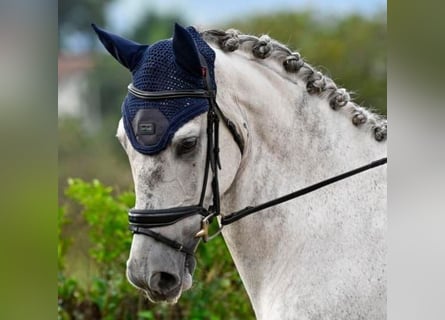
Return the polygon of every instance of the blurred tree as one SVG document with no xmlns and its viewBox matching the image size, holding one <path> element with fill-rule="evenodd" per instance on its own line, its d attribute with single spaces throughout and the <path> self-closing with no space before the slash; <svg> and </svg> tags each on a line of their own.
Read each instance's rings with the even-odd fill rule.
<svg viewBox="0 0 445 320">
<path fill-rule="evenodd" d="M 132 39 L 141 43 L 150 44 L 162 39 L 170 38 L 172 36 L 174 28 L 174 23 L 176 22 L 182 24 L 186 24 L 180 16 L 175 14 L 161 15 L 155 12 L 147 11 L 144 17 L 140 21 L 140 22 L 132 31 L 129 36 Z"/>
<path fill-rule="evenodd" d="M 346 88 L 354 93 L 354 100 L 361 105 L 371 108 L 382 114 L 386 114 L 386 26 L 386 12 L 381 12 L 373 17 L 367 17 L 356 15 L 333 17 L 320 16 L 315 12 L 293 13 L 281 13 L 274 15 L 257 16 L 228 24 L 229 27 L 238 29 L 243 32 L 256 35 L 267 34 L 273 38 L 289 46 L 292 50 L 299 51 L 304 59 L 324 73 L 330 76 L 338 85 Z"/>
<path fill-rule="evenodd" d="M 101 1 L 89 0 L 81 0 L 73 1 L 63 0 L 58 2 L 58 11 L 59 27 L 58 31 L 59 45 L 59 50 L 66 49 L 67 41 L 70 37 L 75 35 L 83 39 L 85 45 L 90 48 L 94 47 L 95 35 L 91 31 L 90 24 L 93 22 L 103 26 L 105 19 L 105 7 L 114 0 L 105 0 Z"/>
</svg>

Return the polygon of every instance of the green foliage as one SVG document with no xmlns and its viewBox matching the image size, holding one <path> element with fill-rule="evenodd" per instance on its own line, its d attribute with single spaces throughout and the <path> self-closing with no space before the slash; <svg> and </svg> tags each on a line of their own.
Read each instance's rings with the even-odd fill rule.
<svg viewBox="0 0 445 320">
<path fill-rule="evenodd" d="M 125 261 L 127 253 L 130 247 L 131 241 L 126 228 L 121 227 L 126 226 L 127 218 L 124 213 L 134 202 L 134 196 L 128 193 L 124 193 L 115 198 L 111 194 L 112 188 L 103 186 L 97 179 L 88 184 L 79 179 L 71 179 L 68 181 L 69 187 L 65 194 L 83 206 L 83 214 L 89 226 L 95 230 L 89 233 L 92 245 L 90 253 L 93 259 L 98 262 L 100 266 L 104 265 L 104 270 L 99 271 L 104 274 L 112 271 L 115 267 L 119 267 Z"/>
<path fill-rule="evenodd" d="M 130 36 L 131 38 L 140 43 L 153 43 L 161 39 L 171 38 L 174 28 L 174 23 L 176 22 L 184 25 L 182 17 L 177 14 L 173 13 L 169 13 L 161 15 L 155 12 L 151 11 L 147 11 L 143 18 L 141 19 L 139 24 L 135 28 L 132 32 Z"/>
<path fill-rule="evenodd" d="M 201 245 L 197 253 L 197 269 L 194 276 L 194 288 L 184 293 L 177 305 L 154 305 L 145 300 L 137 290 L 129 285 L 125 277 L 125 264 L 130 249 L 131 235 L 127 229 L 127 210 L 133 205 L 135 198 L 132 192 L 113 193 L 113 189 L 95 180 L 89 183 L 78 179 L 69 179 L 66 194 L 81 210 L 82 215 L 89 228 L 87 236 L 80 233 L 77 237 L 88 236 L 91 244 L 89 254 L 96 267 L 96 274 L 88 279 L 88 283 L 83 287 L 75 277 L 68 275 L 64 267 L 66 250 L 71 240 L 63 236 L 63 228 L 70 228 L 70 221 L 65 216 L 66 210 L 59 210 L 59 275 L 58 279 L 59 289 L 59 319 L 98 318 L 102 319 L 242 319 L 253 319 L 253 313 L 247 296 L 221 236 L 210 243 Z"/>
<path fill-rule="evenodd" d="M 69 312 L 71 307 L 80 296 L 78 289 L 78 283 L 76 279 L 70 277 L 66 277 L 64 273 L 65 265 L 65 258 L 68 248 L 72 241 L 72 239 L 63 235 L 63 230 L 70 222 L 66 216 L 66 208 L 59 208 L 58 215 L 58 227 L 57 231 L 58 237 L 58 320 L 63 320 L 70 319 Z"/>
<path fill-rule="evenodd" d="M 59 270 L 63 269 L 64 265 L 64 257 L 68 248 L 71 239 L 62 236 L 62 230 L 65 225 L 69 223 L 68 219 L 66 217 L 64 208 L 59 208 L 58 215 L 58 227 L 57 231 L 58 237 L 58 268 Z"/>
</svg>

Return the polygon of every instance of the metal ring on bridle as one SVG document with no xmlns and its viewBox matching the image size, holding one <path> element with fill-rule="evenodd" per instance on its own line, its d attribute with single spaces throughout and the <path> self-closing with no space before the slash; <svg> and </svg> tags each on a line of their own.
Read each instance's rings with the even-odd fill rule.
<svg viewBox="0 0 445 320">
<path fill-rule="evenodd" d="M 211 222 L 209 221 L 216 215 L 210 215 L 205 217 L 205 218 L 201 220 L 201 229 L 195 234 L 195 238 L 200 238 L 205 242 L 207 242 L 211 240 L 220 234 L 224 226 L 222 224 L 218 229 L 213 235 L 209 236 L 209 227 Z"/>
</svg>

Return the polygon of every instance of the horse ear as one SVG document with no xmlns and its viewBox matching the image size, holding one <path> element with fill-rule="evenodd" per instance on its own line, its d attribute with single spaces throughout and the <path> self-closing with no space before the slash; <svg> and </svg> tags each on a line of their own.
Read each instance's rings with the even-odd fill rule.
<svg viewBox="0 0 445 320">
<path fill-rule="evenodd" d="M 138 43 L 124 38 L 114 34 L 106 31 L 98 27 L 94 23 L 92 26 L 98 36 L 100 41 L 111 55 L 120 63 L 131 71 L 134 69 L 142 57 L 143 53 L 148 47 L 148 45 L 142 45 Z"/>
<path fill-rule="evenodd" d="M 175 23 L 175 27 L 172 45 L 176 63 L 182 68 L 188 72 L 194 75 L 199 76 L 201 75 L 201 65 L 198 50 L 194 41 L 190 33 L 179 24 Z"/>
</svg>

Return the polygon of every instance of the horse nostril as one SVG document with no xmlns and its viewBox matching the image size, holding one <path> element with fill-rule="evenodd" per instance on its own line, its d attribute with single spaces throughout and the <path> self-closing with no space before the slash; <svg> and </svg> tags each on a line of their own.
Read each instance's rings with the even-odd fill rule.
<svg viewBox="0 0 445 320">
<path fill-rule="evenodd" d="M 163 272 L 157 272 L 152 275 L 150 279 L 150 285 L 151 289 L 159 292 L 165 294 L 175 289 L 179 286 L 179 278 L 174 275 L 169 273 Z"/>
</svg>

